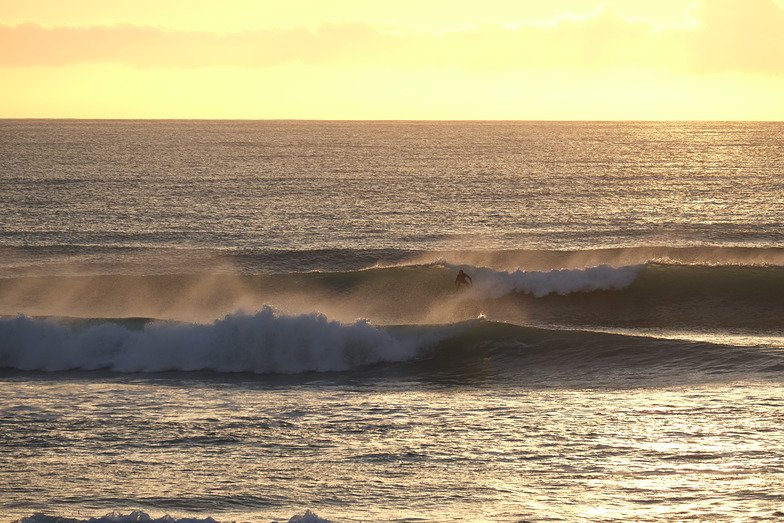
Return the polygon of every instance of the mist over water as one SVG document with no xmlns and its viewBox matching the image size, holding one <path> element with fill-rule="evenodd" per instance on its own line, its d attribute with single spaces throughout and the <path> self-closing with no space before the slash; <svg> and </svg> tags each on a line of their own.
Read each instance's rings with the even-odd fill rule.
<svg viewBox="0 0 784 523">
<path fill-rule="evenodd" d="M 0 121 L 0 449 L 0 484 L 8 486 L 0 502 L 0 520 L 48 522 L 125 521 L 265 521 L 655 521 L 772 519 L 784 512 L 777 456 L 784 362 L 784 215 L 782 123 L 45 121 Z M 454 286 L 459 269 L 472 276 L 471 288 Z"/>
</svg>

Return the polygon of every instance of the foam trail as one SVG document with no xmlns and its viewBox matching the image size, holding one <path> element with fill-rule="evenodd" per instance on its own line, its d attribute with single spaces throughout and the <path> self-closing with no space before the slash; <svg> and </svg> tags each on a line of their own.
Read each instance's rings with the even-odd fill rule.
<svg viewBox="0 0 784 523">
<path fill-rule="evenodd" d="M 614 267 L 607 265 L 598 266 L 582 269 L 566 269 L 543 272 L 527 272 L 520 270 L 512 272 L 491 270 L 483 268 L 474 270 L 474 285 L 468 295 L 472 297 L 493 298 L 500 297 L 513 292 L 520 292 L 542 297 L 551 294 L 567 295 L 573 293 L 600 290 L 614 290 L 626 288 L 633 282 L 645 267 L 645 265 Z"/>
<path fill-rule="evenodd" d="M 178 519 L 167 515 L 160 518 L 155 518 L 141 511 L 135 511 L 126 515 L 114 512 L 101 517 L 86 519 L 65 518 L 56 516 L 50 516 L 39 514 L 24 518 L 14 523 L 219 523 L 210 516 L 204 519 L 196 518 L 184 518 Z M 295 515 L 288 520 L 288 523 L 332 523 L 331 521 L 320 517 L 310 510 L 308 510 L 302 515 Z"/>
<path fill-rule="evenodd" d="M 210 516 L 204 519 L 192 518 L 187 518 L 177 519 L 167 515 L 160 518 L 154 518 L 143 512 L 139 511 L 135 511 L 126 515 L 114 512 L 101 517 L 93 517 L 89 519 L 84 519 L 68 518 L 38 514 L 28 517 L 23 518 L 14 523 L 219 523 Z"/>
<path fill-rule="evenodd" d="M 348 325 L 329 320 L 321 314 L 286 316 L 267 307 L 256 313 L 230 315 L 209 325 L 163 323 L 146 325 L 143 330 L 135 330 L 109 322 L 85 328 L 22 317 L 0 320 L 0 366 L 26 370 L 54 371 L 76 369 L 88 370 L 107 369 L 119 372 L 198 371 L 272 373 L 290 374 L 313 371 L 341 371 L 381 362 L 405 361 L 414 357 L 421 343 L 414 339 L 403 341 L 363 321 Z"/>
</svg>

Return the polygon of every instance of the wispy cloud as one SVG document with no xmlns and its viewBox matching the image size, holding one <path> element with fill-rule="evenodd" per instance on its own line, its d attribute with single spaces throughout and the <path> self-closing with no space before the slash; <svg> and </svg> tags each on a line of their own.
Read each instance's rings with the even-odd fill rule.
<svg viewBox="0 0 784 523">
<path fill-rule="evenodd" d="M 464 69 L 515 70 L 537 68 L 577 68 L 594 70 L 623 68 L 652 69 L 702 73 L 736 71 L 784 75 L 784 11 L 771 0 L 702 0 L 691 12 L 696 24 L 691 28 L 658 28 L 645 21 L 628 21 L 611 10 L 580 18 L 566 18 L 550 26 L 528 25 L 511 28 L 494 25 L 483 25 L 468 29 L 437 33 L 396 27 L 379 27 L 361 23 L 329 24 L 314 30 L 300 29 L 247 31 L 230 34 L 172 31 L 156 27 L 128 25 L 47 28 L 31 23 L 12 27 L 0 25 L 0 66 L 46 65 L 54 66 L 82 63 L 117 63 L 139 68 L 197 68 L 225 65 L 249 67 L 265 67 L 290 63 L 414 67 L 446 67 Z"/>
</svg>

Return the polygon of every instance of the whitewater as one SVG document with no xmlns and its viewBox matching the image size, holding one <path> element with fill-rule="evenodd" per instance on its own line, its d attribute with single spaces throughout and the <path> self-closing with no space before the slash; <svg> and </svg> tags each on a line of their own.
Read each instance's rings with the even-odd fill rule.
<svg viewBox="0 0 784 523">
<path fill-rule="evenodd" d="M 784 514 L 780 461 L 784 358 L 784 202 L 781 123 L 642 122 L 321 122 L 0 120 L 0 521 L 29 523 L 136 522 L 567 521 L 776 521 Z M 462 269 L 474 284 L 458 289 L 454 279 Z"/>
</svg>

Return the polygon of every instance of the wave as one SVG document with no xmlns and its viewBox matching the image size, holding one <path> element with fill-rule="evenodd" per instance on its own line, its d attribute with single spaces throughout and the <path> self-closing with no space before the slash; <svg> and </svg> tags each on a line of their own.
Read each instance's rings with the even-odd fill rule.
<svg viewBox="0 0 784 523">
<path fill-rule="evenodd" d="M 176 518 L 166 515 L 159 518 L 155 518 L 142 511 L 135 511 L 128 514 L 114 513 L 99 517 L 92 517 L 88 519 L 80 519 L 38 514 L 28 517 L 24 517 L 14 523 L 218 523 L 214 518 L 208 517 L 203 519 L 197 518 Z M 321 518 L 308 509 L 304 514 L 292 516 L 287 523 L 333 523 L 329 520 Z"/>
<path fill-rule="evenodd" d="M 524 249 L 439 251 L 421 253 L 412 259 L 421 264 L 443 262 L 452 265 L 466 265 L 492 268 L 498 270 L 510 272 L 523 268 L 527 271 L 549 271 L 555 269 L 581 269 L 603 265 L 617 267 L 653 264 L 703 266 L 746 266 L 751 267 L 774 266 L 784 267 L 784 248 L 770 247 L 765 248 L 704 246 L 686 247 L 638 246 L 634 247 L 589 249 L 581 250 L 546 250 Z"/>
<path fill-rule="evenodd" d="M 597 330 L 610 329 L 680 331 L 711 331 L 758 336 L 784 336 L 784 299 L 784 265 L 777 265 L 779 249 L 731 249 L 659 250 L 645 249 L 570 253 L 502 251 L 435 257 L 436 253 L 358 269 L 250 273 L 226 271 L 207 272 L 62 274 L 29 275 L 0 278 L 0 315 L 55 316 L 128 318 L 145 317 L 205 324 L 242 311 L 257 311 L 268 305 L 291 316 L 317 314 L 348 324 L 363 318 L 376 325 L 411 324 L 451 324 L 480 317 L 522 325 L 551 326 Z M 466 292 L 454 290 L 455 275 L 460 268 L 473 277 L 474 286 Z M 582 262 L 600 260 L 611 263 L 583 266 Z M 352 252 L 327 253 L 341 259 Z M 660 261 L 646 260 L 656 254 Z"/>
<path fill-rule="evenodd" d="M 490 268 L 510 272 L 520 269 L 545 272 L 555 269 L 581 269 L 603 265 L 616 267 L 642 265 L 652 263 L 678 265 L 725 266 L 784 266 L 784 247 L 729 247 L 707 246 L 682 247 L 646 246 L 575 250 L 500 249 L 478 250 L 469 249 L 420 251 L 408 249 L 385 248 L 365 249 L 347 248 L 298 250 L 284 249 L 216 249 L 180 247 L 81 245 L 44 244 L 11 247 L 0 245 L 0 278 L 55 275 L 98 275 L 121 274 L 138 276 L 205 273 L 231 273 L 248 275 L 314 272 L 347 272 L 365 269 L 413 265 L 427 266 L 438 263 Z"/>
<path fill-rule="evenodd" d="M 759 372 L 784 369 L 784 355 L 779 348 L 745 347 L 656 337 L 586 331 L 527 327 L 482 319 L 443 325 L 374 326 L 364 320 L 346 325 L 317 314 L 289 316 L 267 307 L 257 313 L 231 315 L 210 324 L 189 324 L 140 319 L 116 320 L 60 320 L 20 317 L 0 320 L 0 367 L 24 371 L 107 370 L 120 373 L 187 372 L 206 371 L 218 373 L 291 374 L 322 372 L 404 373 L 427 376 L 464 375 L 480 368 L 489 375 L 527 376 L 536 370 L 555 370 L 559 375 L 569 368 L 602 373 L 608 368 L 643 369 L 654 373 L 661 369 L 709 372 L 729 370 L 736 372 Z"/>
<path fill-rule="evenodd" d="M 777 336 L 784 336 L 784 299 L 784 267 L 720 266 L 648 264 L 640 266 L 612 268 L 606 267 L 536 274 L 522 273 L 488 274 L 488 285 L 478 284 L 474 293 L 479 299 L 505 297 L 503 304 L 489 304 L 488 310 L 504 311 L 513 308 L 524 311 L 529 322 L 589 327 L 677 330 L 707 330 Z"/>
</svg>

